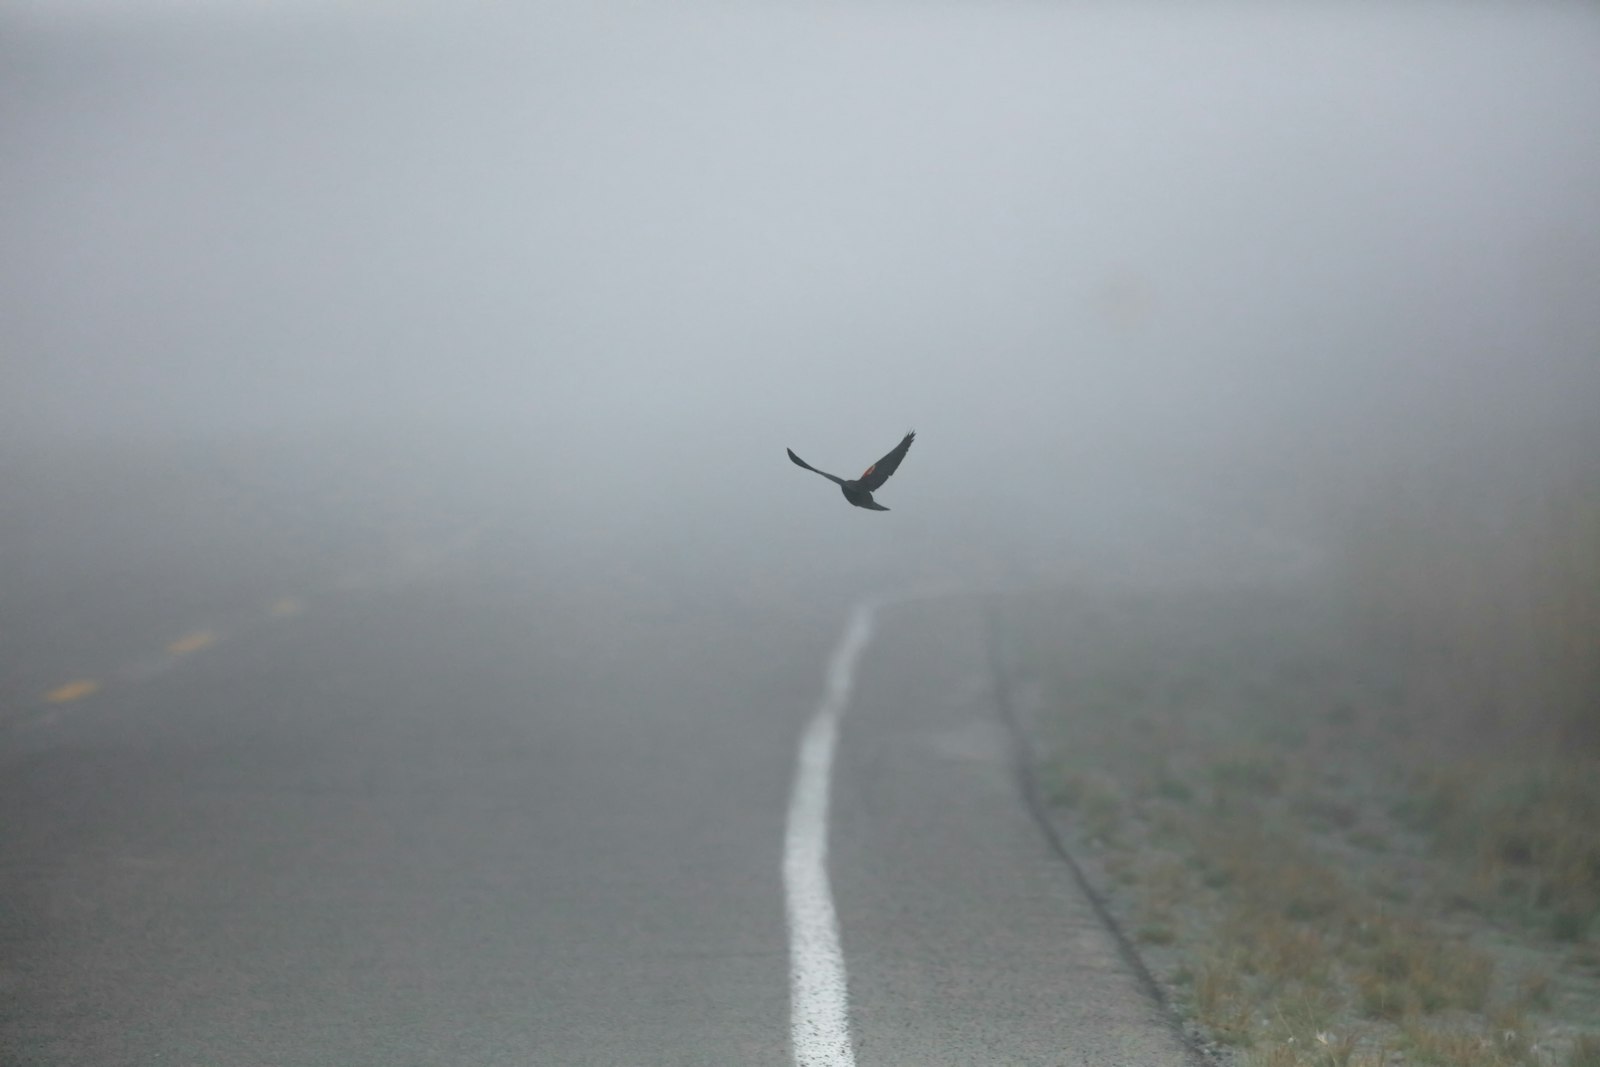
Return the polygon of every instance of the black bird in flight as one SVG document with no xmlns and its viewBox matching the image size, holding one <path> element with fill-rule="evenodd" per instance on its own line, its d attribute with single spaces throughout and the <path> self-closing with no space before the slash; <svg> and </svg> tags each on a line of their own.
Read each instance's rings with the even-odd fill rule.
<svg viewBox="0 0 1600 1067">
<path fill-rule="evenodd" d="M 800 467 L 818 474 L 839 485 L 845 497 L 852 505 L 870 510 L 885 511 L 891 510 L 874 501 L 872 493 L 881 487 L 897 469 L 906 455 L 915 437 L 915 431 L 906 434 L 894 449 L 866 469 L 857 480 L 845 480 L 811 466 L 804 461 L 791 450 L 786 450 L 791 461 Z"/>
</svg>

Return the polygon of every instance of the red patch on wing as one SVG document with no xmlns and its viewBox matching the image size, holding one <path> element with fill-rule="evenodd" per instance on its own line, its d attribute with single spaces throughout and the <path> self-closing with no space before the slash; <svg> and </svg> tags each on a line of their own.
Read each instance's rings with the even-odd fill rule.
<svg viewBox="0 0 1600 1067">
<path fill-rule="evenodd" d="M 877 464 L 873 464 L 864 471 L 860 477 L 864 479 L 872 474 Z"/>
</svg>

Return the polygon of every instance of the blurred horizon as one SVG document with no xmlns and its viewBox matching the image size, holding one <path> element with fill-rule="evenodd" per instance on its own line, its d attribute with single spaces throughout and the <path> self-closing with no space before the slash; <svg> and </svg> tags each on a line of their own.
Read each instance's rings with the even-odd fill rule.
<svg viewBox="0 0 1600 1067">
<path fill-rule="evenodd" d="M 742 552 L 756 569 L 816 548 L 889 562 L 910 543 L 945 545 L 938 554 L 1046 565 L 1129 536 L 1179 545 L 1198 528 L 1284 534 L 1327 550 L 1371 510 L 1448 482 L 1485 501 L 1580 479 L 1595 445 L 1600 346 L 1600 10 L 1573 4 L 1262 8 L 1254 5 L 834 5 L 800 11 L 715 4 L 673 9 L 546 4 L 511 12 L 410 5 L 18 4 L 0 40 L 0 230 L 0 450 L 15 467 L 77 452 L 205 454 L 217 440 L 299 451 L 278 476 L 287 489 L 345 451 L 352 485 L 393 464 L 398 494 L 451 486 L 465 510 L 507 501 L 562 544 L 649 537 L 684 554 Z M 921 436 L 882 498 L 894 515 L 862 517 L 782 457 L 786 446 L 827 470 L 857 472 L 912 427 Z"/>
</svg>

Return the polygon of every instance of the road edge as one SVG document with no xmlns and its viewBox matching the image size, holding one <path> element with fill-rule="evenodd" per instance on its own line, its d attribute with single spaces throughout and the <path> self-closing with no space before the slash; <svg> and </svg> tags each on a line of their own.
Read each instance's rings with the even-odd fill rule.
<svg viewBox="0 0 1600 1067">
<path fill-rule="evenodd" d="M 1117 947 L 1119 953 L 1134 975 L 1137 983 L 1183 1048 L 1186 1060 L 1194 1067 L 1214 1067 L 1215 1062 L 1197 1043 L 1134 945 L 1110 910 L 1103 895 L 1068 848 L 1043 796 L 1035 770 L 1037 753 L 1033 739 L 1019 713 L 1014 684 L 1016 664 L 1001 633 L 995 597 L 982 606 L 987 661 L 995 704 L 1010 740 L 1010 759 L 1013 780 L 1025 809 L 1055 855 L 1067 868 Z"/>
</svg>

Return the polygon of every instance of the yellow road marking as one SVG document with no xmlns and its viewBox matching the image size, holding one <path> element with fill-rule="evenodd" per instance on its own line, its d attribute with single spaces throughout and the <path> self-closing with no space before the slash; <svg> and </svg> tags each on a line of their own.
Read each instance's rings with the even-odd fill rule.
<svg viewBox="0 0 1600 1067">
<path fill-rule="evenodd" d="M 283 597 L 274 602 L 269 609 L 269 614 L 274 617 L 287 617 L 299 614 L 305 609 L 302 601 L 294 597 Z"/>
<path fill-rule="evenodd" d="M 183 655 L 203 649 L 215 643 L 218 639 L 216 634 L 210 630 L 198 630 L 170 643 L 167 647 L 168 653 L 174 655 Z"/>
<path fill-rule="evenodd" d="M 73 681 L 54 688 L 44 694 L 44 699 L 48 702 L 54 704 L 66 703 L 81 699 L 97 692 L 100 688 L 100 684 L 92 680 L 83 679 Z"/>
</svg>

